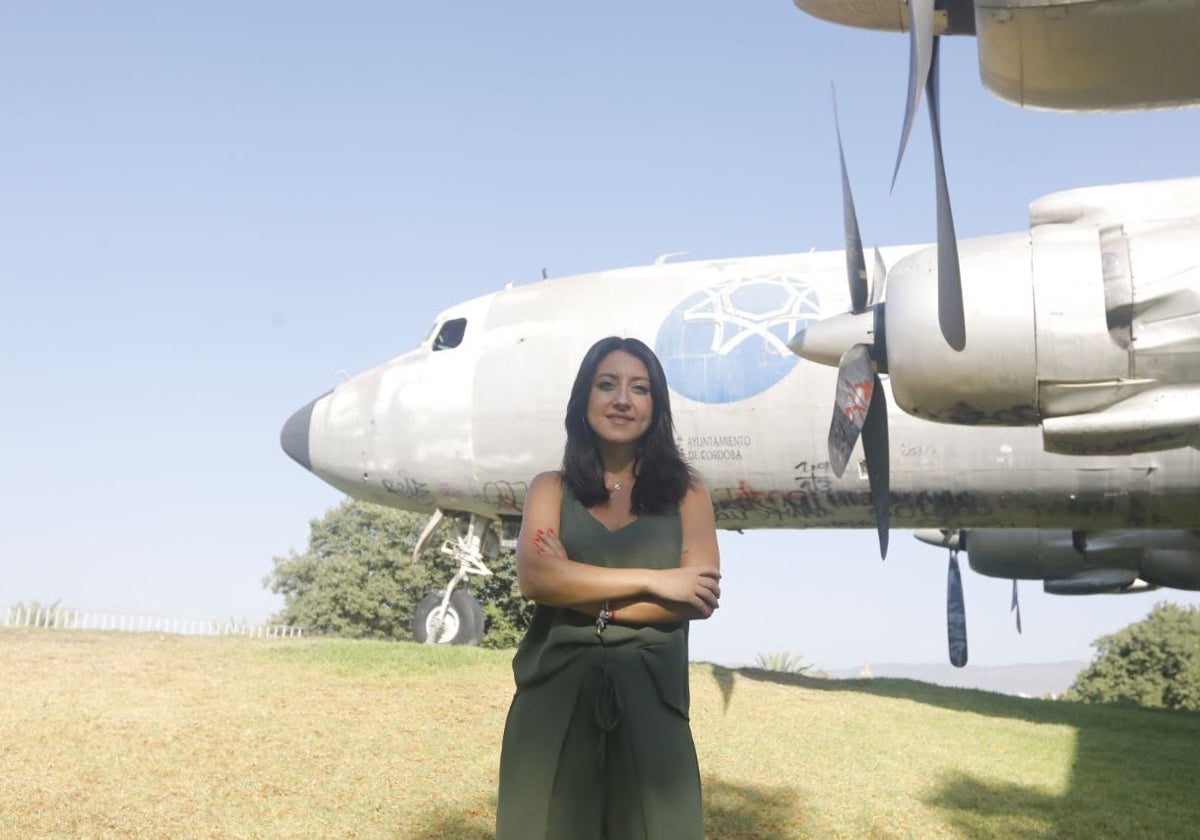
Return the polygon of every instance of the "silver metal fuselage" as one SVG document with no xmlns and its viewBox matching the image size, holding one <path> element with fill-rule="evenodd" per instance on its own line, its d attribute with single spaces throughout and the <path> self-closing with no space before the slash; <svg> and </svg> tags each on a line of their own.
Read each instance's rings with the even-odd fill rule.
<svg viewBox="0 0 1200 840">
<path fill-rule="evenodd" d="M 840 479 L 828 467 L 827 440 L 837 371 L 787 354 L 785 341 L 802 325 L 848 309 L 843 253 L 825 252 L 739 259 L 659 264 L 546 281 L 482 296 L 442 312 L 434 327 L 465 318 L 461 344 L 436 351 L 433 333 L 417 349 L 346 381 L 293 416 L 283 438 L 290 454 L 330 484 L 358 498 L 415 511 L 454 510 L 498 518 L 519 516 L 530 477 L 559 465 L 564 441 L 563 413 L 579 361 L 593 341 L 610 334 L 638 337 L 657 350 L 667 370 L 677 436 L 681 449 L 711 490 L 719 528 L 863 528 L 875 526 L 860 449 Z M 1191 447 L 1117 456 L 1049 454 L 1038 426 L 1001 427 L 930 422 L 893 409 L 890 419 L 892 525 L 901 528 L 1191 529 L 1199 520 L 1200 452 Z M 971 303 L 974 313 L 1007 312 L 1014 298 L 1030 298 L 1031 277 L 998 258 L 976 268 Z M 927 245 L 883 250 L 889 266 L 920 258 Z M 989 347 L 1002 369 L 1005 353 L 1024 354 L 1027 337 L 1014 330 L 1011 348 Z M 897 269 L 889 275 L 888 299 L 898 294 L 907 279 Z M 1004 342 L 1003 323 L 990 325 L 987 342 Z M 1097 278 L 1082 272 L 1075 282 L 1083 295 Z"/>
</svg>

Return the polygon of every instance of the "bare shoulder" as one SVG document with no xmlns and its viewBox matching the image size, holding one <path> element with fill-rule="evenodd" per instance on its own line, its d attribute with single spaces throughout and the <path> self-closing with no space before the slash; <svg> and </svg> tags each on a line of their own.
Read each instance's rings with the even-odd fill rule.
<svg viewBox="0 0 1200 840">
<path fill-rule="evenodd" d="M 561 474 L 556 471 L 548 471 L 539 474 L 533 478 L 526 493 L 525 502 L 525 514 L 538 513 L 547 514 L 552 511 L 556 511 L 562 499 L 563 486 Z"/>
<path fill-rule="evenodd" d="M 557 492 L 561 492 L 562 484 L 562 476 L 560 472 L 556 471 L 547 471 L 540 473 L 534 477 L 530 483 L 530 491 L 538 490 L 544 492 L 550 491 Z"/>
<path fill-rule="evenodd" d="M 681 565 L 689 565 L 719 567 L 719 550 L 717 545 L 715 519 L 711 498 L 707 489 L 701 480 L 697 477 L 692 480 L 689 488 L 680 505 L 680 513 L 683 543 Z"/>
<path fill-rule="evenodd" d="M 691 525 L 710 530 L 715 529 L 715 518 L 710 494 L 701 479 L 694 476 L 688 490 L 680 504 L 680 514 L 686 530 Z"/>
<path fill-rule="evenodd" d="M 710 518 L 712 514 L 711 497 L 707 488 L 701 479 L 697 476 L 693 476 L 690 482 L 688 490 L 681 502 L 681 512 L 694 511 L 702 512 L 707 510 Z"/>
</svg>

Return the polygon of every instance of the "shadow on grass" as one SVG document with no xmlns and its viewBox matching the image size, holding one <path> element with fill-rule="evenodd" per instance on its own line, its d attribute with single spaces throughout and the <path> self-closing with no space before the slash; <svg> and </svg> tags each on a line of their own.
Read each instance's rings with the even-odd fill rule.
<svg viewBox="0 0 1200 840">
<path fill-rule="evenodd" d="M 891 678 L 851 679 L 829 679 L 750 668 L 736 669 L 735 673 L 745 679 L 799 687 L 810 690 L 828 692 L 850 692 L 874 696 L 908 700 L 938 707 L 988 716 L 1021 719 L 1041 723 L 1073 725 L 1079 721 L 1081 709 L 1089 708 L 1077 704 L 1028 699 L 975 689 L 951 688 L 914 680 Z"/>
<path fill-rule="evenodd" d="M 802 808 L 798 792 L 787 789 L 774 789 L 736 785 L 709 777 L 704 781 L 703 792 L 706 836 L 716 838 L 736 838 L 740 840 L 775 840 L 793 835 L 791 827 L 795 825 L 797 812 Z"/>
<path fill-rule="evenodd" d="M 796 813 L 800 806 L 797 792 L 784 789 L 770 789 L 736 785 L 709 777 L 703 782 L 703 802 L 706 836 L 728 840 L 774 840 L 791 835 L 789 827 L 795 824 Z M 398 834 L 405 840 L 490 840 L 494 834 L 495 795 L 469 804 L 452 813 L 425 813 L 416 823 L 421 827 Z"/>
<path fill-rule="evenodd" d="M 727 713 L 734 689 L 734 678 L 736 671 L 723 666 L 712 664 L 711 668 L 713 676 L 722 694 L 724 709 Z"/>
<path fill-rule="evenodd" d="M 412 833 L 405 833 L 397 836 L 410 840 L 448 840 L 452 837 L 456 840 L 494 840 L 494 826 L 491 821 L 484 825 L 479 818 L 460 814 L 443 815 L 423 820 L 427 826 Z"/>
<path fill-rule="evenodd" d="M 1038 788 L 978 779 L 962 773 L 950 777 L 927 801 L 966 837 L 1005 837 L 1102 838 L 1132 836 L 1176 837 L 1196 835 L 1195 791 L 1200 789 L 1200 716 L 1194 713 L 1019 698 L 980 690 L 944 687 L 905 679 L 831 680 L 753 669 L 737 669 L 741 678 L 825 692 L 848 692 L 899 699 L 981 716 L 1020 720 L 1036 724 L 1071 727 L 1076 735 L 1067 792 L 1056 796 Z M 724 691 L 731 674 L 714 675 Z"/>
<path fill-rule="evenodd" d="M 958 774 L 942 784 L 941 789 L 927 801 L 939 809 L 960 835 L 975 838 L 1047 838 L 1064 836 L 1058 825 L 1064 797 L 1058 796 L 1015 784 L 997 784 L 976 779 L 964 774 Z M 1098 837 L 1112 836 L 1101 832 Z"/>
</svg>

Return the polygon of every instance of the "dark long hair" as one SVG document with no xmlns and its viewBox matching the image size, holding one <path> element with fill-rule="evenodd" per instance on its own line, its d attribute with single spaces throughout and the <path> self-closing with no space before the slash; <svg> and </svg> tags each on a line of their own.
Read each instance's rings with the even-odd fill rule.
<svg viewBox="0 0 1200 840">
<path fill-rule="evenodd" d="M 646 432 L 639 441 L 635 464 L 636 481 L 631 495 L 631 509 L 635 515 L 665 513 L 675 509 L 689 490 L 693 474 L 677 448 L 665 374 L 659 361 L 651 349 L 639 339 L 610 336 L 595 343 L 584 356 L 572 388 L 566 411 L 565 424 L 567 436 L 562 465 L 563 479 L 574 496 L 587 508 L 607 501 L 610 495 L 605 483 L 600 443 L 587 420 L 588 403 L 597 367 L 606 356 L 618 349 L 641 360 L 648 371 L 652 404 L 652 417 Z"/>
</svg>

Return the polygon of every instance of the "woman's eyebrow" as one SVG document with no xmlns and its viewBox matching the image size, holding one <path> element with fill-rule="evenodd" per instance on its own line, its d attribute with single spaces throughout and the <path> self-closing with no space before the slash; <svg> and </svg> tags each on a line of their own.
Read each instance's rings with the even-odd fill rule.
<svg viewBox="0 0 1200 840">
<path fill-rule="evenodd" d="M 621 377 L 617 374 L 611 373 L 602 373 L 597 374 L 594 381 L 607 380 L 619 381 Z M 636 377 L 630 377 L 628 381 L 631 383 L 642 383 L 649 384 L 650 380 L 649 377 L 634 376 Z"/>
</svg>

